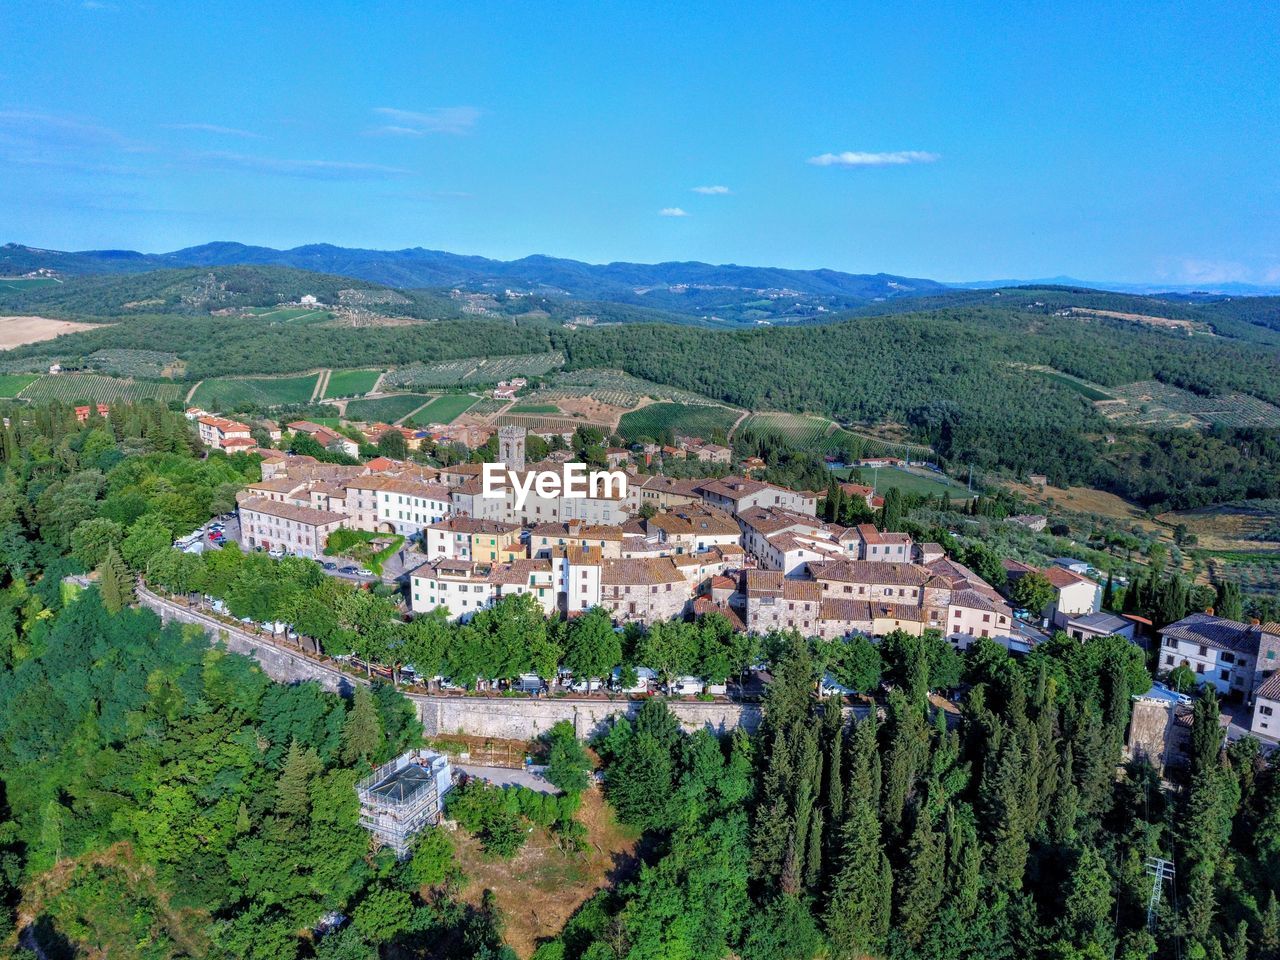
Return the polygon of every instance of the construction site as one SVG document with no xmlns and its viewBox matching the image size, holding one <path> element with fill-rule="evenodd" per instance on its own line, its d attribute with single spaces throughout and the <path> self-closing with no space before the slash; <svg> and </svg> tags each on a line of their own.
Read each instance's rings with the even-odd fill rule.
<svg viewBox="0 0 1280 960">
<path fill-rule="evenodd" d="M 383 765 L 355 786 L 361 805 L 360 822 L 372 835 L 377 847 L 391 847 L 400 858 L 408 856 L 414 838 L 421 830 L 440 821 L 445 797 L 453 784 L 453 771 L 447 756 L 421 751 L 410 751 Z"/>
</svg>

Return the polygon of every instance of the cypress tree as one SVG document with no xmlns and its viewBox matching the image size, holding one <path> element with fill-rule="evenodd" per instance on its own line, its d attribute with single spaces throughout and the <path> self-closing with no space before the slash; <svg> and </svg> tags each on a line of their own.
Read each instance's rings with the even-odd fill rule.
<svg viewBox="0 0 1280 960">
<path fill-rule="evenodd" d="M 946 858 L 945 887 L 948 901 L 962 919 L 970 917 L 977 911 L 982 881 L 979 844 L 971 808 L 965 803 L 949 803 L 944 814 L 944 830 L 946 838 Z"/>
<path fill-rule="evenodd" d="M 874 722 L 870 718 L 857 724 L 854 733 L 846 818 L 841 831 L 842 844 L 840 865 L 834 879 L 825 919 L 834 957 L 851 958 L 878 951 L 888 933 L 892 899 L 892 872 L 881 842 L 878 808 L 878 777 L 875 770 L 876 750 Z"/>
<path fill-rule="evenodd" d="M 132 603 L 134 599 L 134 582 L 123 560 L 113 544 L 99 567 L 99 588 L 103 604 L 108 612 L 114 614 Z"/>
<path fill-rule="evenodd" d="M 370 688 L 360 684 L 355 690 L 352 705 L 344 721 L 342 732 L 342 760 L 350 765 L 360 761 L 370 761 L 376 754 L 383 741 L 381 724 Z"/>
<path fill-rule="evenodd" d="M 288 818 L 298 819 L 306 816 L 310 810 L 309 786 L 311 778 L 323 768 L 314 748 L 303 749 L 299 745 L 297 739 L 293 738 L 281 769 L 281 774 L 277 781 L 277 796 L 276 809 L 278 813 Z"/>
<path fill-rule="evenodd" d="M 991 774 L 983 783 L 983 815 L 990 851 L 987 858 L 991 883 L 998 889 L 1013 893 L 1021 889 L 1029 851 L 1025 818 L 1021 752 L 1015 738 L 1011 736 L 1005 738 Z"/>
<path fill-rule="evenodd" d="M 1215 610 L 1217 615 L 1231 620 L 1242 621 L 1244 614 L 1242 595 L 1238 584 L 1231 581 L 1226 581 L 1218 585 L 1217 590 Z"/>
<path fill-rule="evenodd" d="M 897 899 L 899 906 L 899 925 L 904 935 L 912 945 L 918 944 L 934 922 L 944 893 L 944 880 L 943 867 L 945 850 L 942 838 L 934 829 L 933 821 L 927 808 L 921 808 L 918 813 L 908 849 L 907 866 L 900 879 Z"/>
</svg>

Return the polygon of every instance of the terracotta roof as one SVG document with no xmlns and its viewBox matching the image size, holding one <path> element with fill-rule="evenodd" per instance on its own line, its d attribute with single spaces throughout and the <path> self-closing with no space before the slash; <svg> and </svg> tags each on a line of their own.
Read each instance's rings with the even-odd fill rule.
<svg viewBox="0 0 1280 960">
<path fill-rule="evenodd" d="M 1256 655 L 1262 628 L 1255 624 L 1248 624 L 1203 613 L 1195 613 L 1163 628 L 1159 632 L 1162 637 L 1193 643 L 1224 650 L 1236 651 Z"/>
<path fill-rule="evenodd" d="M 821 600 L 819 611 L 819 617 L 824 620 L 852 623 L 869 623 L 872 619 L 871 606 L 868 602 L 854 599 L 830 598 Z"/>
<path fill-rule="evenodd" d="M 634 585 L 658 585 L 668 583 L 680 583 L 684 581 L 684 577 L 673 563 L 667 558 L 654 558 L 650 559 L 606 559 L 602 561 L 601 584 Z"/>
<path fill-rule="evenodd" d="M 1271 674 L 1256 691 L 1256 697 L 1272 700 L 1280 700 L 1280 671 L 1276 671 Z"/>
<path fill-rule="evenodd" d="M 349 481 L 345 486 L 352 488 L 382 492 L 389 492 L 445 502 L 449 502 L 453 491 L 443 485 L 409 478 L 383 475 L 370 475 Z"/>
<path fill-rule="evenodd" d="M 788 601 L 817 602 L 821 600 L 821 592 L 820 585 L 813 581 L 784 578 L 782 585 L 782 598 Z"/>
<path fill-rule="evenodd" d="M 539 524 L 531 529 L 531 536 L 554 538 L 624 541 L 624 530 L 619 526 L 582 524 L 575 521 Z"/>
<path fill-rule="evenodd" d="M 1043 575 L 1052 585 L 1060 589 L 1081 583 L 1094 583 L 1087 578 L 1061 567 L 1055 565 L 1044 570 Z"/>
<path fill-rule="evenodd" d="M 346 515 L 339 513 L 291 504 L 259 497 L 253 497 L 240 504 L 240 510 L 254 512 L 302 523 L 311 526 L 325 525 L 346 520 Z"/>
<path fill-rule="evenodd" d="M 738 536 L 741 532 L 739 525 L 731 518 L 722 512 L 715 510 L 688 511 L 682 510 L 675 510 L 656 514 L 647 521 L 647 525 L 664 531 L 670 535 L 695 534 L 703 533 L 717 535 L 729 535 Z"/>
<path fill-rule="evenodd" d="M 489 575 L 489 582 L 494 583 L 512 585 L 530 585 L 530 579 L 539 575 L 544 575 L 549 580 L 551 573 L 551 566 L 548 560 L 542 559 L 527 559 L 521 558 L 508 563 L 494 566 Z"/>
<path fill-rule="evenodd" d="M 863 561 L 846 559 L 827 561 L 811 561 L 809 567 L 811 574 L 818 580 L 826 579 L 842 582 L 876 584 L 889 584 L 905 586 L 923 586 L 929 579 L 931 575 L 928 569 L 912 563 L 899 563 L 884 561 Z"/>
<path fill-rule="evenodd" d="M 302 481 L 285 476 L 281 476 L 249 484 L 245 489 L 249 491 L 259 491 L 288 494 L 305 485 Z"/>
</svg>

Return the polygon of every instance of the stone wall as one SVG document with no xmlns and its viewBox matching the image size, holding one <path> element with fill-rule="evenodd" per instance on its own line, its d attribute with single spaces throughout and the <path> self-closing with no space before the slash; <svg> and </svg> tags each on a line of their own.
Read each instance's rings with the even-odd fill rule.
<svg viewBox="0 0 1280 960">
<path fill-rule="evenodd" d="M 415 706 L 427 735 L 458 734 L 519 740 L 534 739 L 560 720 L 571 720 L 579 737 L 587 738 L 604 728 L 612 716 L 635 714 L 642 702 L 625 699 L 585 699 L 406 694 Z M 349 696 L 355 685 L 367 682 L 307 656 L 265 636 L 232 627 L 222 621 L 140 588 L 139 599 L 165 622 L 175 621 L 198 626 L 213 640 L 233 652 L 253 657 L 273 680 L 284 683 L 316 681 L 329 690 Z M 762 714 L 759 704 L 718 700 L 713 702 L 674 700 L 668 704 L 686 730 L 708 729 L 721 735 L 740 726 L 753 733 L 759 726 Z"/>
<path fill-rule="evenodd" d="M 636 714 L 642 701 L 621 698 L 611 699 L 525 698 L 412 695 L 427 735 L 465 734 L 506 739 L 529 740 L 543 733 L 560 720 L 571 721 L 579 738 L 587 738 L 602 730 L 613 716 Z M 740 726 L 752 733 L 759 727 L 762 714 L 759 704 L 750 703 L 673 700 L 667 704 L 687 731 L 708 729 L 718 734 L 728 733 Z"/>
</svg>

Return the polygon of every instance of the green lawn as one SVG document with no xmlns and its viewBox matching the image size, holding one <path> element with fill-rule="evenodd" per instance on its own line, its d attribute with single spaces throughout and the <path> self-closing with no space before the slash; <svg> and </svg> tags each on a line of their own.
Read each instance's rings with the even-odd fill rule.
<svg viewBox="0 0 1280 960">
<path fill-rule="evenodd" d="M 242 404 L 246 403 L 261 407 L 289 404 L 300 404 L 309 402 L 314 391 L 318 373 L 294 377 L 262 378 L 219 378 L 206 380 L 198 387 L 192 400 L 193 405 L 216 411 L 233 409 Z"/>
<path fill-rule="evenodd" d="M 862 482 L 868 485 L 874 485 L 880 494 L 891 487 L 895 487 L 905 494 L 936 496 L 948 493 L 953 500 L 970 498 L 966 486 L 940 474 L 911 471 L 896 467 L 861 468 Z M 848 479 L 853 472 L 848 469 L 832 471 L 841 479 Z"/>
<path fill-rule="evenodd" d="M 25 388 L 40 377 L 36 374 L 5 374 L 0 376 L 0 398 L 10 398 L 15 397 Z"/>
<path fill-rule="evenodd" d="M 357 369 L 359 370 L 336 370 L 332 372 L 325 394 L 325 398 L 356 397 L 362 396 L 372 389 L 381 373 L 380 370 Z"/>
<path fill-rule="evenodd" d="M 549 403 L 524 403 L 515 405 L 505 412 L 509 413 L 522 414 L 556 415 L 560 413 L 560 409 L 557 405 Z"/>
<path fill-rule="evenodd" d="M 424 425 L 434 423 L 449 424 L 476 403 L 477 398 L 462 394 L 450 394 L 438 397 L 421 410 L 413 415 L 412 419 L 415 423 Z"/>
</svg>

